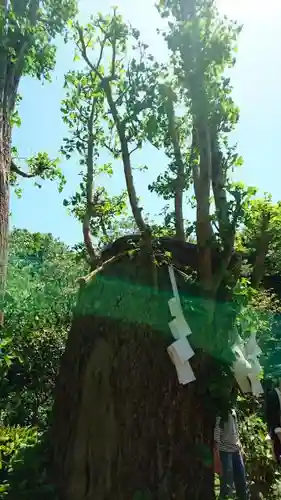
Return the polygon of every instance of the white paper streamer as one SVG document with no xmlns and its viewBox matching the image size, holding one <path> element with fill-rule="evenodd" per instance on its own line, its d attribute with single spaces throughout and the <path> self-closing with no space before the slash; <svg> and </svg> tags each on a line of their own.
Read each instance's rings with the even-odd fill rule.
<svg viewBox="0 0 281 500">
<path fill-rule="evenodd" d="M 194 352 L 187 339 L 186 338 L 182 338 L 172 343 L 170 347 L 172 348 L 176 358 L 177 358 L 178 362 L 183 364 L 191 358 L 194 354 Z"/>
<path fill-rule="evenodd" d="M 168 270 L 171 284 L 173 292 L 174 297 L 178 302 L 180 305 L 180 299 L 179 295 L 176 281 L 173 267 L 172 266 L 168 266 Z"/>
<path fill-rule="evenodd" d="M 168 269 L 172 288 L 174 296 L 168 301 L 170 312 L 174 319 L 168 324 L 175 341 L 167 349 L 169 355 L 175 366 L 178 378 L 180 384 L 184 385 L 190 383 L 196 379 L 188 359 L 194 356 L 194 352 L 186 337 L 192 333 L 190 328 L 185 319 L 182 309 L 173 267 L 169 265 Z"/>
<path fill-rule="evenodd" d="M 233 352 L 235 353 L 236 359 L 232 367 L 233 372 L 242 392 L 252 392 L 256 396 L 263 394 L 263 389 L 260 380 L 260 376 L 262 369 L 260 364 L 258 358 L 262 352 L 256 341 L 256 335 L 254 332 L 250 337 L 244 346 L 241 337 L 238 337 L 238 343 L 233 348 Z"/>
<path fill-rule="evenodd" d="M 260 348 L 257 343 L 256 339 L 256 335 L 257 334 L 253 333 L 248 340 L 246 345 L 245 346 L 245 352 L 248 359 L 256 359 L 259 357 L 262 352 Z"/>
</svg>

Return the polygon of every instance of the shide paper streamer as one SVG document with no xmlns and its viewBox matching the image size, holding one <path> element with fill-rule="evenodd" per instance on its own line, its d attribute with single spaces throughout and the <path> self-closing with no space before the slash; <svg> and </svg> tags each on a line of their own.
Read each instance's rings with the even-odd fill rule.
<svg viewBox="0 0 281 500">
<path fill-rule="evenodd" d="M 169 323 L 170 330 L 175 341 L 167 348 L 168 353 L 176 369 L 178 380 L 180 384 L 185 385 L 196 380 L 195 376 L 189 361 L 195 354 L 187 338 L 192 332 L 184 316 L 180 300 L 174 270 L 172 266 L 168 267 L 171 285 L 173 292 L 173 296 L 168 302 L 171 315 L 173 318 Z M 232 347 L 236 359 L 232 366 L 232 371 L 237 382 L 242 392 L 247 393 L 251 392 L 256 396 L 263 394 L 263 389 L 260 380 L 262 369 L 258 359 L 262 351 L 259 347 L 256 340 L 256 335 L 252 334 L 246 343 L 238 336 L 238 342 Z"/>
<path fill-rule="evenodd" d="M 175 341 L 167 349 L 169 355 L 175 366 L 178 378 L 180 384 L 185 385 L 196 380 L 196 378 L 189 362 L 192 356 L 194 356 L 194 352 L 187 338 L 192 333 L 189 326 L 186 321 L 182 309 L 178 291 L 173 267 L 169 265 L 168 269 L 174 297 L 168 301 L 170 312 L 174 319 L 169 324 L 170 329 Z"/>
<path fill-rule="evenodd" d="M 255 333 L 252 333 L 245 345 L 242 339 L 238 335 L 238 342 L 233 348 L 236 359 L 232 366 L 233 373 L 240 388 L 243 393 L 251 393 L 255 396 L 260 396 L 264 392 L 260 380 L 262 369 L 258 358 L 262 352 L 257 343 Z"/>
</svg>

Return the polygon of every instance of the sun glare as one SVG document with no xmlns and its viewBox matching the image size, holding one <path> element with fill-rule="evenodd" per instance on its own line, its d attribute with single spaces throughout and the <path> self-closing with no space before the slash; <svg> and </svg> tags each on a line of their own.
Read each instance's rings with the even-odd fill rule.
<svg viewBox="0 0 281 500">
<path fill-rule="evenodd" d="M 217 0 L 217 4 L 220 11 L 233 19 L 235 19 L 242 23 L 248 20 L 259 19 L 263 19 L 265 15 L 269 15 L 273 12 L 281 12 L 281 4 L 280 0 L 267 0 L 266 5 L 266 10 L 264 3 L 260 1 L 254 0 Z"/>
</svg>

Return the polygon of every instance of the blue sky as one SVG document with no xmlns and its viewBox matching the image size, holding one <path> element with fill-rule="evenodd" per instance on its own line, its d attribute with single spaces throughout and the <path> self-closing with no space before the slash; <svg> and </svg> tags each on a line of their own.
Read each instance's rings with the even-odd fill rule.
<svg viewBox="0 0 281 500">
<path fill-rule="evenodd" d="M 234 98 L 241 111 L 240 122 L 232 138 L 238 143 L 239 153 L 244 157 L 244 165 L 236 175 L 247 184 L 257 186 L 261 192 L 271 192 L 275 201 L 281 198 L 281 179 L 279 147 L 281 140 L 281 67 L 280 63 L 281 43 L 281 0 L 267 0 L 266 4 L 252 0 L 218 0 L 220 10 L 243 23 L 244 28 L 240 37 L 237 64 L 232 73 L 232 81 L 234 88 Z M 20 157 L 27 157 L 39 151 L 47 151 L 51 157 L 57 157 L 62 140 L 67 133 L 60 115 L 60 103 L 63 97 L 63 86 L 64 74 L 74 66 L 72 46 L 58 45 L 57 64 L 52 83 L 43 85 L 27 77 L 22 81 L 20 89 L 23 99 L 19 109 L 23 125 L 14 132 L 14 143 L 18 148 Z M 62 163 L 63 170 L 67 176 L 67 185 L 62 195 L 58 195 L 55 183 L 45 182 L 41 190 L 34 187 L 32 181 L 25 180 L 21 183 L 25 191 L 19 201 L 12 192 L 11 199 L 11 226 L 27 228 L 31 231 L 50 232 L 70 245 L 81 240 L 81 227 L 66 211 L 61 202 L 74 192 L 78 181 L 77 176 L 79 166 L 74 160 Z M 153 53 L 159 58 L 163 57 L 163 43 L 154 33 L 161 22 L 151 0 L 136 2 L 129 0 L 118 0 L 119 9 L 126 19 L 141 31 L 142 37 L 152 48 Z M 157 175 L 166 163 L 164 154 L 148 146 L 134 156 L 135 164 L 147 164 L 150 169 L 147 174 L 136 174 L 136 183 L 137 191 L 143 202 L 145 211 L 154 214 L 161 210 L 163 202 L 147 192 L 147 186 Z M 90 14 L 99 11 L 107 13 L 114 2 L 107 0 L 80 0 L 80 15 L 82 20 L 87 22 Z M 124 186 L 121 164 L 116 166 L 116 176 L 108 184 L 111 193 L 118 193 Z"/>
</svg>

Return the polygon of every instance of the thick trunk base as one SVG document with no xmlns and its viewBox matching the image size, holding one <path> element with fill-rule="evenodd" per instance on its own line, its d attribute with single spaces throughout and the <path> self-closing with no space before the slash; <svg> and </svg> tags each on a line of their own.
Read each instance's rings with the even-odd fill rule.
<svg viewBox="0 0 281 500">
<path fill-rule="evenodd" d="M 212 453 L 213 427 L 218 406 L 213 404 L 221 369 L 212 357 L 198 350 L 191 363 L 196 376 L 196 381 L 185 386 L 179 385 L 175 369 L 165 349 L 173 341 L 167 324 L 171 319 L 167 301 L 172 294 L 166 266 L 158 270 L 159 294 L 148 286 L 147 266 L 138 259 L 125 258 L 99 274 L 92 283 L 81 290 L 77 308 L 62 362 L 56 393 L 50 439 L 51 441 L 53 476 L 58 487 L 60 500 L 210 500 L 214 498 L 213 487 Z M 179 280 L 179 289 L 186 285 L 184 280 Z"/>
<path fill-rule="evenodd" d="M 195 383 L 182 387 L 178 383 L 175 370 L 166 352 L 166 341 L 162 336 L 141 325 L 118 323 L 107 318 L 85 317 L 74 320 L 60 376 L 54 414 L 53 438 L 56 479 L 63 500 L 132 500 L 136 498 L 207 500 L 213 498 L 213 476 L 211 462 L 213 420 L 206 405 L 206 393 L 202 387 L 207 382 L 210 366 L 194 366 L 196 374 L 200 368 L 200 375 Z M 143 493 L 150 490 L 152 497 L 133 497 L 138 492 Z"/>
</svg>

